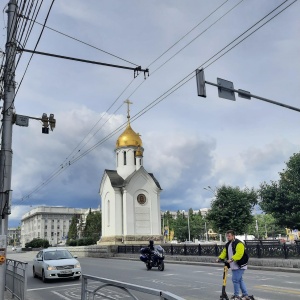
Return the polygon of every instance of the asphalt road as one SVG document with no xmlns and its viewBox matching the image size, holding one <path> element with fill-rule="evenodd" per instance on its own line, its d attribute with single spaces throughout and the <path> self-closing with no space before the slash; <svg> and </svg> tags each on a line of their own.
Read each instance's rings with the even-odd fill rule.
<svg viewBox="0 0 300 300">
<path fill-rule="evenodd" d="M 188 300 L 200 299 L 205 300 L 219 299 L 221 290 L 223 269 L 221 265 L 216 264 L 216 267 L 206 266 L 196 266 L 166 263 L 165 267 L 165 271 L 161 272 L 155 268 L 148 272 L 141 261 L 133 261 L 114 259 L 84 258 L 79 259 L 84 274 L 116 280 L 157 289 L 171 292 Z M 247 270 L 244 277 L 249 293 L 254 295 L 256 300 L 291 300 L 300 299 L 300 273 L 277 272 L 277 273 L 269 271 Z M 69 300 L 80 299 L 81 287 L 81 281 L 66 280 L 44 283 L 39 279 L 32 278 L 32 263 L 29 261 L 28 272 L 28 287 L 27 298 L 32 300 L 47 299 L 60 299 Z M 107 287 L 102 293 L 111 297 L 109 298 L 103 296 L 96 299 L 132 299 L 121 290 L 113 290 Z M 230 297 L 232 294 L 232 290 L 231 274 L 229 271 L 227 287 L 227 292 Z M 144 300 L 153 299 L 159 299 L 152 296 L 142 296 L 138 294 L 139 298 Z M 15 258 L 13 254 L 9 258 L 21 260 L 19 256 Z M 96 288 L 97 284 L 93 283 L 92 287 Z M 27 259 L 23 255 L 23 260 Z"/>
</svg>

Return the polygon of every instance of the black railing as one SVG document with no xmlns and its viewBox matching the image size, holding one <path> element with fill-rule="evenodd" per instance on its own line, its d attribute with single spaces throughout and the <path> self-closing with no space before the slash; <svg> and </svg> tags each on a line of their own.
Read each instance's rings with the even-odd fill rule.
<svg viewBox="0 0 300 300">
<path fill-rule="evenodd" d="M 280 243 L 280 241 L 274 240 L 254 240 L 250 241 L 245 241 L 246 249 L 250 257 L 257 258 L 300 258 L 300 241 L 295 241 L 295 244 Z M 175 255 L 198 256 L 219 256 L 225 245 L 209 244 L 195 244 L 191 245 L 183 244 L 163 244 L 162 246 L 165 251 L 165 255 Z M 122 245 L 118 247 L 118 253 L 139 254 L 141 248 L 146 246 L 132 245 Z"/>
</svg>

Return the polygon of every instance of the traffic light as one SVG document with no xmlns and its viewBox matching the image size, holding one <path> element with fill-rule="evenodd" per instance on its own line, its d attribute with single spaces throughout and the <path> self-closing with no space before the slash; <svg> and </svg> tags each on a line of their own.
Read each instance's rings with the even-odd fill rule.
<svg viewBox="0 0 300 300">
<path fill-rule="evenodd" d="M 53 130 L 55 127 L 56 123 L 56 119 L 54 119 L 54 114 L 50 114 L 49 119 L 49 123 L 51 131 L 53 131 Z"/>
<path fill-rule="evenodd" d="M 42 129 L 42 133 L 47 134 L 49 134 L 49 120 L 46 113 L 43 113 L 42 118 L 43 125 Z"/>
<path fill-rule="evenodd" d="M 198 68 L 196 71 L 196 78 L 197 86 L 198 96 L 202 97 L 206 97 L 205 79 L 203 67 L 202 69 L 199 70 Z"/>
</svg>

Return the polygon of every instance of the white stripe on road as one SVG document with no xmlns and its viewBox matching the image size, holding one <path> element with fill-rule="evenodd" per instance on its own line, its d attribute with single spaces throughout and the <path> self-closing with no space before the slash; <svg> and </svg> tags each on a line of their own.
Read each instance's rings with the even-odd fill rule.
<svg viewBox="0 0 300 300">
<path fill-rule="evenodd" d="M 179 274 L 164 274 L 166 275 L 161 275 L 164 276 L 175 276 Z"/>
<path fill-rule="evenodd" d="M 33 291 L 42 290 L 51 289 L 55 288 L 53 286 L 51 287 L 37 288 L 33 289 L 29 289 L 26 291 Z M 62 287 L 73 286 L 80 285 L 82 284 L 69 284 L 71 285 L 67 285 L 57 286 L 55 287 L 56 289 Z"/>
<path fill-rule="evenodd" d="M 51 292 L 62 298 L 63 299 L 67 300 L 71 300 L 72 299 L 67 297 L 63 295 L 60 294 L 60 293 L 53 291 L 55 292 Z"/>
</svg>

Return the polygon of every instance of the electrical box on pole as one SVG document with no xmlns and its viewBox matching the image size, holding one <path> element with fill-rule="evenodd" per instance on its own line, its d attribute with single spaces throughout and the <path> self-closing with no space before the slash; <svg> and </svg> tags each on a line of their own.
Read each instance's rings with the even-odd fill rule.
<svg viewBox="0 0 300 300">
<path fill-rule="evenodd" d="M 196 76 L 197 86 L 198 96 L 202 97 L 206 97 L 206 92 L 205 81 L 204 70 L 202 69 L 197 69 L 196 72 Z"/>
<path fill-rule="evenodd" d="M 29 117 L 21 115 L 17 115 L 16 113 L 15 124 L 19 126 L 28 127 L 29 123 Z"/>
</svg>

